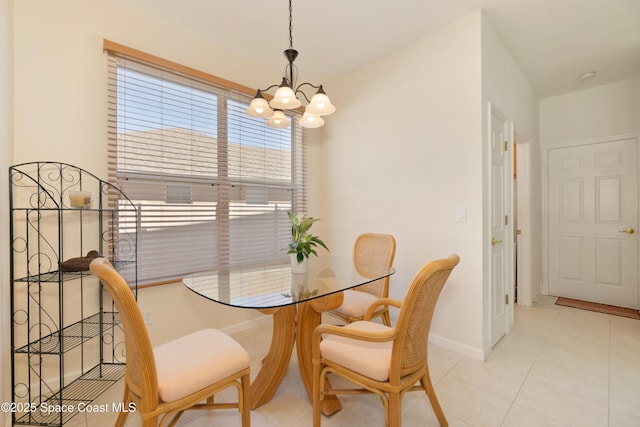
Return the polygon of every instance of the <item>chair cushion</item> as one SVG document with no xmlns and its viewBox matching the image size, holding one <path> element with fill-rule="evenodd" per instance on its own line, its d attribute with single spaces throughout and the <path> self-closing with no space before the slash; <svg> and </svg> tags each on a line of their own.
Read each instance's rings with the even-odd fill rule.
<svg viewBox="0 0 640 427">
<path fill-rule="evenodd" d="M 363 317 L 370 305 L 379 299 L 378 297 L 366 292 L 353 290 L 349 289 L 344 291 L 343 295 L 344 295 L 343 303 L 339 307 L 333 310 L 344 315 L 357 318 Z"/>
<path fill-rule="evenodd" d="M 173 402 L 226 378 L 248 367 L 250 362 L 249 355 L 240 344 L 223 332 L 213 329 L 205 329 L 184 336 L 154 348 L 154 354 L 157 371 L 159 398 L 165 402 Z"/>
<path fill-rule="evenodd" d="M 392 348 L 392 342 L 376 343 L 327 334 L 320 344 L 320 351 L 322 357 L 356 372 L 378 381 L 387 381 L 389 376 Z M 344 328 L 370 332 L 385 331 L 392 329 L 384 325 L 367 321 L 358 321 L 345 325 Z"/>
</svg>

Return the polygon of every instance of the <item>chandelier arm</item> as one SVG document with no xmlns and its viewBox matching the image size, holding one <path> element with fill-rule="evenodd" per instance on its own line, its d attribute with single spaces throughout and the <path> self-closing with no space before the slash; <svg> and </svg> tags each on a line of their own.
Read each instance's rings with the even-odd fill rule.
<svg viewBox="0 0 640 427">
<path fill-rule="evenodd" d="M 279 87 L 279 85 L 278 84 L 274 84 L 270 86 L 265 89 L 258 89 L 258 91 L 265 92 L 266 92 L 274 88 Z"/>
<path fill-rule="evenodd" d="M 311 83 L 307 82 L 304 82 L 297 86 L 296 91 L 296 92 L 300 90 L 302 86 L 307 85 L 312 87 L 316 89 L 318 89 L 322 87 L 322 85 L 315 85 Z"/>
<path fill-rule="evenodd" d="M 315 89 L 319 89 L 323 86 L 321 85 L 315 85 L 311 83 L 307 82 L 304 82 L 297 86 L 294 93 L 297 95 L 298 93 L 302 94 L 302 95 L 307 102 L 307 104 L 311 102 L 307 95 L 306 94 L 301 88 L 306 85 L 311 87 Z"/>
<path fill-rule="evenodd" d="M 299 94 L 301 94 L 303 96 L 307 103 L 310 103 L 310 99 L 307 96 L 305 92 L 300 89 L 299 90 L 299 86 L 294 92 L 296 96 Z"/>
</svg>

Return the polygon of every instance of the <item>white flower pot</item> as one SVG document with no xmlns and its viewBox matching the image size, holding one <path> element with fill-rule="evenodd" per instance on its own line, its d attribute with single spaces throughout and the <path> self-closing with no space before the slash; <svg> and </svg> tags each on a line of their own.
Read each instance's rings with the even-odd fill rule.
<svg viewBox="0 0 640 427">
<path fill-rule="evenodd" d="M 295 254 L 290 254 L 292 273 L 306 273 L 307 269 L 307 266 L 308 258 L 304 257 L 302 262 L 298 262 L 297 258 L 297 254 L 293 253 Z"/>
</svg>

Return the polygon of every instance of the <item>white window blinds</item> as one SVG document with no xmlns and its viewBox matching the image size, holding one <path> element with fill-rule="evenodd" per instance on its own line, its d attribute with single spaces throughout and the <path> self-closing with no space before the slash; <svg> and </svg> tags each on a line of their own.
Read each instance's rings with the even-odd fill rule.
<svg viewBox="0 0 640 427">
<path fill-rule="evenodd" d="M 288 117 L 293 125 L 286 129 L 272 129 L 265 126 L 264 121 L 248 117 L 244 114 L 251 97 L 228 88 L 133 59 L 109 55 L 109 177 L 138 207 L 137 229 L 138 241 L 138 283 L 160 282 L 202 270 L 287 262 L 286 248 L 290 240 L 290 226 L 286 211 L 304 212 L 306 202 L 301 129 L 297 124 L 297 114 Z"/>
</svg>

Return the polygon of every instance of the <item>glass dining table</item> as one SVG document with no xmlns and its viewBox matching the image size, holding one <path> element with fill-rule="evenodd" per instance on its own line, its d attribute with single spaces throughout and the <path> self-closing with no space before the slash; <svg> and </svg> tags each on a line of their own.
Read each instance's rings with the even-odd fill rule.
<svg viewBox="0 0 640 427">
<path fill-rule="evenodd" d="M 263 360 L 261 369 L 251 384 L 252 409 L 259 407 L 270 400 L 284 378 L 295 343 L 301 376 L 310 400 L 312 395 L 312 336 L 314 328 L 321 323 L 322 313 L 340 306 L 343 300 L 343 291 L 390 276 L 396 271 L 383 265 L 354 264 L 351 259 L 322 256 L 309 259 L 306 273 L 292 273 L 290 265 L 263 265 L 251 268 L 232 268 L 225 270 L 214 270 L 194 273 L 184 277 L 183 282 L 186 287 L 197 294 L 213 301 L 233 307 L 258 310 L 265 314 L 273 316 L 272 340 L 268 354 Z M 322 412 L 329 416 L 342 408 L 336 396 L 326 396 L 323 401 Z"/>
</svg>

